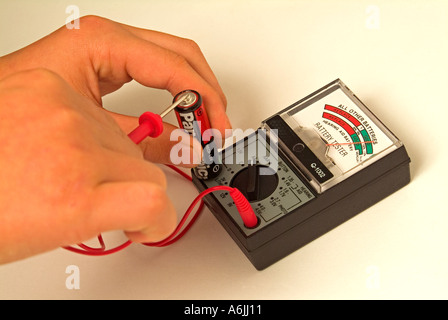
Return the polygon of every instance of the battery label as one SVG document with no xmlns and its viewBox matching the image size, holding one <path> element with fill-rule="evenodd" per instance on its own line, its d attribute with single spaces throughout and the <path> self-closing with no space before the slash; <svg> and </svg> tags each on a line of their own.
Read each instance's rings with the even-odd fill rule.
<svg viewBox="0 0 448 320">
<path fill-rule="evenodd" d="M 388 148 L 393 145 L 393 141 L 374 123 L 360 107 L 356 104 L 340 89 L 338 89 L 322 97 L 303 109 L 291 115 L 294 120 L 302 127 L 311 128 L 321 137 L 328 147 L 327 156 L 331 158 L 334 162 L 343 172 L 347 172 L 364 161 Z"/>
</svg>

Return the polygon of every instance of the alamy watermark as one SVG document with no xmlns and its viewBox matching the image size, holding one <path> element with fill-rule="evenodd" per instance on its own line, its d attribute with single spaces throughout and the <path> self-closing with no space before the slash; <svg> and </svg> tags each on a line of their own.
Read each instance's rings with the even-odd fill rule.
<svg viewBox="0 0 448 320">
<path fill-rule="evenodd" d="M 376 30 L 380 29 L 380 10 L 378 6 L 376 5 L 368 5 L 365 10 L 366 14 L 365 27 L 370 30 Z"/>
<path fill-rule="evenodd" d="M 260 168 L 260 175 L 270 175 L 278 171 L 278 151 L 277 130 L 271 129 L 269 133 L 269 139 L 266 129 L 248 129 L 244 130 L 240 129 L 226 130 L 225 135 L 231 138 L 235 143 L 225 148 L 226 157 L 221 157 L 220 150 L 223 147 L 221 143 L 223 141 L 221 133 L 215 129 L 208 129 L 203 132 L 202 137 L 199 133 L 194 135 L 200 142 L 205 141 L 201 157 L 191 155 L 192 149 L 183 147 L 190 145 L 190 136 L 185 134 L 185 131 L 181 129 L 171 131 L 170 140 L 179 142 L 171 149 L 170 156 L 171 162 L 176 165 L 183 164 L 203 164 L 207 165 L 216 164 L 259 164 L 268 168 Z M 194 125 L 200 133 L 200 122 L 195 122 Z"/>
<path fill-rule="evenodd" d="M 78 6 L 74 5 L 68 5 L 65 10 L 65 12 L 70 15 L 66 18 L 66 24 L 65 24 L 67 29 L 80 29 L 80 11 Z"/>
<path fill-rule="evenodd" d="M 68 274 L 65 283 L 66 288 L 70 290 L 79 290 L 80 288 L 80 270 L 78 266 L 74 265 L 70 265 L 66 267 L 65 273 Z"/>
<path fill-rule="evenodd" d="M 366 280 L 366 288 L 370 290 L 376 290 L 380 289 L 380 271 L 379 267 L 374 265 L 371 265 L 366 268 L 367 277 Z"/>
</svg>

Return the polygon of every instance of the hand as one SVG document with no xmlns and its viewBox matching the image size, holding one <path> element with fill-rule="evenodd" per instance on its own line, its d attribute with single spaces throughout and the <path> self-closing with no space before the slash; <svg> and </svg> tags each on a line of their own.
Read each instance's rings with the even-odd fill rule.
<svg viewBox="0 0 448 320">
<path fill-rule="evenodd" d="M 112 119 L 90 100 L 74 91 L 61 77 L 50 71 L 42 69 L 36 69 L 15 74 L 0 81 L 0 140 L 2 144 L 0 151 L 0 263 L 22 258 L 59 247 L 82 242 L 108 230 L 125 229 L 130 240 L 148 242 L 162 239 L 170 234 L 176 225 L 176 213 L 165 191 L 166 185 L 165 178 L 160 168 L 143 159 L 141 150 L 133 144 Z"/>
<path fill-rule="evenodd" d="M 212 127 L 219 130 L 224 138 L 226 129 L 230 128 L 230 123 L 226 114 L 226 99 L 213 73 L 196 43 L 190 40 L 154 31 L 137 28 L 121 24 L 96 16 L 80 17 L 80 29 L 68 29 L 64 26 L 53 33 L 21 50 L 0 58 L 0 78 L 19 71 L 37 68 L 45 68 L 55 72 L 68 82 L 77 92 L 87 97 L 98 106 L 102 105 L 101 97 L 118 89 L 124 84 L 134 79 L 145 86 L 167 90 L 174 95 L 183 90 L 192 89 L 201 93 Z M 161 163 L 170 163 L 169 152 L 177 142 L 169 139 L 171 133 L 176 127 L 165 123 L 163 134 L 156 139 L 147 139 L 140 144 L 146 159 Z M 138 125 L 137 118 L 111 113 L 124 132 L 128 133 Z"/>
<path fill-rule="evenodd" d="M 101 97 L 119 88 L 125 83 L 134 79 L 146 86 L 167 89 L 173 94 L 186 89 L 195 89 L 202 94 L 212 125 L 223 132 L 229 125 L 225 112 L 225 98 L 214 76 L 196 45 L 191 41 L 156 32 L 134 28 L 96 17 L 81 18 L 79 30 L 63 28 L 25 48 L 0 59 L 0 192 L 0 263 L 16 260 L 56 248 L 84 241 L 106 231 L 122 229 L 133 242 L 151 242 L 163 239 L 175 228 L 176 214 L 166 192 L 165 177 L 158 167 L 145 160 L 169 162 L 169 150 L 176 142 L 169 142 L 169 133 L 175 128 L 165 123 L 165 133 L 157 139 L 146 139 L 142 145 L 144 152 L 130 141 L 126 134 L 137 126 L 137 119 L 113 114 L 101 108 Z"/>
</svg>

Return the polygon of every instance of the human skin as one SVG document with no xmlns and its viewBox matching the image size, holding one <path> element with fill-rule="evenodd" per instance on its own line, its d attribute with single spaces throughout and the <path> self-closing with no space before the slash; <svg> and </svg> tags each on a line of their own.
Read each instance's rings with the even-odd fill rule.
<svg viewBox="0 0 448 320">
<path fill-rule="evenodd" d="M 156 139 L 146 139 L 137 147 L 126 135 L 139 124 L 137 118 L 112 113 L 102 108 L 102 97 L 116 90 L 129 81 L 135 80 L 145 86 L 167 90 L 174 95 L 182 90 L 193 89 L 202 94 L 212 127 L 223 132 L 231 126 L 225 113 L 226 99 L 213 73 L 195 42 L 159 32 L 131 27 L 96 16 L 87 16 L 80 19 L 78 29 L 68 29 L 64 26 L 46 37 L 22 49 L 0 58 L 0 214 L 0 264 L 24 258 L 60 247 L 82 242 L 109 230 L 123 230 L 132 242 L 151 242 L 163 239 L 172 232 L 176 224 L 176 213 L 166 191 L 166 180 L 162 170 L 153 163 L 170 163 L 169 154 L 176 141 L 170 141 L 170 134 L 176 127 L 165 123 L 163 134 Z"/>
</svg>

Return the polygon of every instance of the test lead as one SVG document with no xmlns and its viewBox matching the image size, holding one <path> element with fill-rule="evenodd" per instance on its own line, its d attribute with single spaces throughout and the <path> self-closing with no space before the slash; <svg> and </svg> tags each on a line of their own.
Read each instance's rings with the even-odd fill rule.
<svg viewBox="0 0 448 320">
<path fill-rule="evenodd" d="M 182 105 L 183 109 L 176 110 L 176 115 L 180 118 L 190 119 L 191 116 L 197 121 L 190 124 L 200 126 L 203 120 L 204 126 L 204 131 L 210 127 L 209 121 L 202 104 L 202 99 L 197 91 L 186 90 L 175 96 L 173 103 L 160 114 L 155 114 L 151 112 L 145 112 L 139 118 L 139 126 L 127 135 L 134 143 L 138 144 L 148 136 L 154 138 L 158 137 L 163 131 L 163 123 L 162 118 L 178 106 Z M 232 198 L 240 214 L 240 218 L 245 227 L 250 228 L 254 228 L 259 224 L 259 220 L 248 201 L 238 189 L 227 186 L 216 186 L 201 192 L 193 201 L 187 210 L 176 228 L 171 235 L 161 241 L 149 243 L 143 243 L 143 245 L 154 247 L 163 247 L 172 244 L 181 238 L 189 229 L 195 221 L 202 210 L 204 206 L 203 197 L 210 193 L 217 191 L 226 191 Z M 122 250 L 133 243 L 129 240 L 113 249 L 107 249 L 101 234 L 97 238 L 100 244 L 100 248 L 93 248 L 82 243 L 78 244 L 78 248 L 72 246 L 62 247 L 65 249 L 80 254 L 94 256 L 102 256 L 114 253 Z M 175 166 L 167 165 L 190 181 L 193 179 Z M 186 224 L 187 220 L 199 202 L 200 203 L 190 221 Z M 212 141 L 208 141 L 204 144 L 201 136 L 197 139 L 202 142 L 205 148 L 210 145 Z M 180 126 L 184 129 L 188 128 L 188 125 L 180 122 Z M 216 175 L 221 169 L 219 164 L 213 168 L 219 167 L 219 171 L 214 170 Z M 190 112 L 195 112 L 194 116 L 188 115 Z M 194 132 L 201 134 L 199 130 Z M 193 135 L 193 132 L 188 132 Z"/>
<path fill-rule="evenodd" d="M 154 138 L 158 137 L 163 131 L 163 123 L 162 118 L 164 117 L 181 103 L 188 98 L 188 94 L 183 94 L 175 101 L 168 107 L 162 112 L 158 115 L 151 112 L 146 112 L 142 114 L 139 118 L 139 126 L 132 131 L 128 136 L 134 143 L 138 144 L 144 139 L 148 136 Z"/>
</svg>

